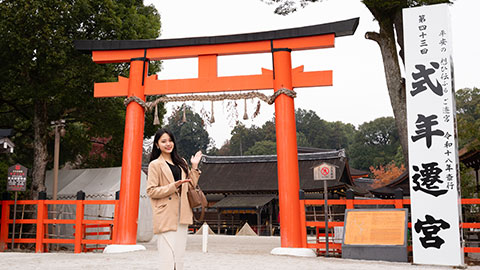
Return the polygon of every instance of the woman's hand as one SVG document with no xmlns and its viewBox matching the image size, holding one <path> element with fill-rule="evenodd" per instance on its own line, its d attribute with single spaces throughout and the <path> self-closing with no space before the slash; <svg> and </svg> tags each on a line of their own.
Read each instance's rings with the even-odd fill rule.
<svg viewBox="0 0 480 270">
<path fill-rule="evenodd" d="M 203 154 L 201 153 L 203 152 L 200 151 L 196 152 L 195 156 L 192 156 L 190 160 L 190 161 L 192 165 L 192 169 L 198 169 L 198 165 L 201 159 Z"/>
<path fill-rule="evenodd" d="M 190 179 L 181 179 L 183 180 L 179 180 L 175 182 L 176 189 L 177 188 L 178 188 L 184 183 L 188 183 L 193 181 Z"/>
</svg>

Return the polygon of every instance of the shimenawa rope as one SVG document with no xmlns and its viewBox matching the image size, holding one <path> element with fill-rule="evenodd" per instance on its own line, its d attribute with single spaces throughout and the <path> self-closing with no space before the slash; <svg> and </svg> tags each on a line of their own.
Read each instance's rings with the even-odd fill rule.
<svg viewBox="0 0 480 270">
<path fill-rule="evenodd" d="M 211 122 L 214 123 L 213 110 L 213 101 L 229 100 L 250 99 L 257 98 L 265 102 L 270 105 L 274 103 L 276 99 L 279 95 L 284 94 L 292 98 L 296 98 L 296 91 L 285 88 L 281 88 L 269 97 L 261 93 L 257 92 L 240 93 L 232 94 L 206 95 L 194 95 L 172 96 L 164 96 L 160 97 L 153 101 L 146 102 L 136 96 L 132 96 L 128 97 L 124 100 L 124 105 L 128 106 L 129 103 L 133 101 L 137 103 L 141 106 L 147 111 L 150 111 L 155 106 L 155 111 L 154 124 L 158 125 L 159 124 L 157 104 L 161 102 L 167 103 L 170 102 L 202 101 L 212 101 L 212 113 Z M 246 112 L 244 113 L 244 119 L 248 118 L 248 115 L 246 118 Z"/>
</svg>

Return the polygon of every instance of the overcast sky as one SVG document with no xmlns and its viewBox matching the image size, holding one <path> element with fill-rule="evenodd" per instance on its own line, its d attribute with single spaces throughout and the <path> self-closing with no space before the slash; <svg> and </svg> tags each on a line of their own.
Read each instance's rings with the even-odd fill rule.
<svg viewBox="0 0 480 270">
<path fill-rule="evenodd" d="M 386 85 L 380 51 L 376 43 L 363 37 L 366 31 L 378 31 L 378 25 L 369 11 L 359 0 L 327 0 L 309 5 L 288 16 L 274 15 L 274 7 L 257 0 L 146 0 L 144 4 L 154 4 L 161 16 L 161 39 L 208 36 L 257 32 L 313 25 L 360 17 L 360 23 L 354 35 L 335 39 L 335 48 L 292 52 L 292 67 L 304 65 L 306 71 L 333 70 L 333 87 L 296 88 L 295 108 L 315 111 L 320 118 L 329 121 L 342 121 L 356 126 L 383 116 L 393 116 Z M 480 74 L 478 66 L 480 62 L 480 28 L 474 24 L 480 10 L 480 0 L 456 0 L 450 9 L 453 35 L 455 89 L 480 87 Z M 262 103 L 259 117 L 252 119 L 257 101 L 247 101 L 248 120 L 243 120 L 244 100 L 237 102 L 237 118 L 227 102 L 216 102 L 214 109 L 216 122 L 206 128 L 218 148 L 230 137 L 230 132 L 238 119 L 248 127 L 252 125 L 261 126 L 265 121 L 273 119 L 274 106 Z M 272 69 L 271 54 L 254 54 L 237 56 L 223 56 L 218 58 L 218 75 L 223 76 L 261 74 L 261 67 Z M 159 79 L 193 78 L 197 76 L 197 59 L 182 59 L 164 61 L 163 71 L 159 73 Z M 210 113 L 211 103 L 187 102 L 198 113 L 205 112 Z M 182 103 L 169 103 L 167 107 L 167 117 L 171 114 L 172 108 Z M 266 90 L 261 92 L 271 96 L 273 90 Z"/>
</svg>

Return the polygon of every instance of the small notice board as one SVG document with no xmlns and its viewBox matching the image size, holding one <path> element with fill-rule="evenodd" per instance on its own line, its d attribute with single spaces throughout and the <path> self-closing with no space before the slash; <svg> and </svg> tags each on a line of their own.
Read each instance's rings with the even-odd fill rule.
<svg viewBox="0 0 480 270">
<path fill-rule="evenodd" d="M 408 261 L 407 252 L 407 239 L 408 209 L 347 209 L 345 214 L 344 231 L 344 235 L 342 245 L 342 258 L 375 260 L 398 261 L 404 262 Z"/>
<path fill-rule="evenodd" d="M 26 190 L 27 178 L 27 173 L 28 169 L 20 164 L 15 165 L 8 168 L 7 185 L 7 191 L 24 191 Z"/>
</svg>

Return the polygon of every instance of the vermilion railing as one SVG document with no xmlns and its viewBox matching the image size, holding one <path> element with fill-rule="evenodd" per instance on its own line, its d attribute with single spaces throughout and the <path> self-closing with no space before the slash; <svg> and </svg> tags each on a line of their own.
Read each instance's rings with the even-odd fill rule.
<svg viewBox="0 0 480 270">
<path fill-rule="evenodd" d="M 326 249 L 326 242 L 321 242 L 319 236 L 325 236 L 325 234 L 318 233 L 320 229 L 325 229 L 325 221 L 306 221 L 305 206 L 324 206 L 324 200 L 300 200 L 301 222 L 302 220 L 303 247 L 318 249 Z M 410 199 L 332 199 L 328 201 L 328 205 L 345 205 L 346 209 L 354 209 L 357 204 L 357 206 L 366 205 L 392 205 L 396 208 L 404 208 L 404 205 L 410 205 Z M 307 234 L 306 227 L 314 227 L 317 233 L 316 242 L 310 244 L 307 240 Z M 480 199 L 469 199 L 465 198 L 461 200 L 462 205 L 480 204 Z M 328 221 L 328 228 L 343 227 L 344 225 L 344 221 Z M 333 251 L 341 252 L 341 243 L 337 243 L 329 241 L 329 248 Z M 471 228 L 480 229 L 480 223 L 462 223 L 461 227 L 465 229 Z M 480 247 L 464 247 L 464 253 L 480 253 Z M 333 239 L 334 235 L 329 232 L 329 238 Z M 407 227 L 411 228 L 411 222 L 409 222 Z M 411 250 L 411 246 L 408 246 L 409 250 Z"/>
<path fill-rule="evenodd" d="M 74 244 L 74 253 L 81 253 L 82 249 L 87 250 L 84 245 L 106 245 L 115 243 L 115 229 L 117 228 L 118 210 L 118 200 L 18 200 L 16 205 L 36 205 L 36 219 L 16 219 L 14 224 L 36 224 L 36 238 L 26 238 L 14 239 L 14 243 L 31 243 L 35 244 L 35 252 L 44 252 L 48 251 L 47 244 Z M 8 200 L 0 201 L 2 212 L 0 223 L 0 252 L 8 248 L 8 244 L 13 242 L 9 235 L 9 224 L 13 224 L 13 219 L 10 218 L 10 207 L 14 205 L 14 201 Z M 114 220 L 98 220 L 84 219 L 84 211 L 85 205 L 115 205 Z M 73 224 L 75 231 L 72 239 L 48 238 L 46 233 L 48 224 Z M 48 219 L 48 205 L 75 205 L 75 219 Z M 112 228 L 111 239 L 84 239 L 88 234 L 85 229 L 93 225 L 100 226 L 107 226 Z"/>
</svg>

